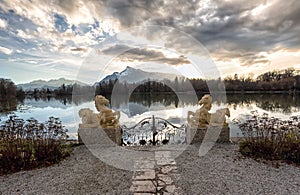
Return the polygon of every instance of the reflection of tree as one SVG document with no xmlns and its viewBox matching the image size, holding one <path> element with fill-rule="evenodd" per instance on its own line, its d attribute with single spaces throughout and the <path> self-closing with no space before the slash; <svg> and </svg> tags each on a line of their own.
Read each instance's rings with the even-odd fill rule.
<svg viewBox="0 0 300 195">
<path fill-rule="evenodd" d="M 295 95 L 281 94 L 227 94 L 227 100 L 229 105 L 236 105 L 249 106 L 252 104 L 254 104 L 259 107 L 267 111 L 277 112 L 290 113 L 294 111 L 293 108 L 297 109 L 295 111 L 300 110 L 300 100 L 299 96 Z"/>
<path fill-rule="evenodd" d="M 153 103 L 157 102 L 162 104 L 166 106 L 169 106 L 173 104 L 177 107 L 179 101 L 177 96 L 173 90 L 169 87 L 163 83 L 161 83 L 153 81 L 148 81 L 144 83 L 135 88 L 130 96 L 129 101 L 141 104 L 145 106 L 150 107 Z"/>
<path fill-rule="evenodd" d="M 296 107 L 298 110 L 299 105 L 296 104 L 292 95 L 288 95 L 280 94 L 276 95 L 272 94 L 273 95 L 267 95 L 265 94 L 261 96 L 262 98 L 263 99 L 255 104 L 259 107 L 260 107 L 265 110 L 270 111 L 276 112 L 291 113 L 292 111 L 292 107 Z"/>
<path fill-rule="evenodd" d="M 18 105 L 18 102 L 16 98 L 10 98 L 12 99 L 3 100 L 5 101 L 0 101 L 0 112 L 3 112 L 4 113 L 16 110 Z"/>
<path fill-rule="evenodd" d="M 178 98 L 176 94 L 168 93 L 170 94 L 160 94 L 154 93 L 156 94 L 150 93 L 145 93 L 141 94 L 133 93 L 130 97 L 129 102 L 141 104 L 145 106 L 150 107 L 151 105 L 152 104 L 157 102 L 162 104 L 165 106 L 169 106 L 174 104 L 176 108 L 178 106 L 178 102 L 179 102 Z"/>
</svg>

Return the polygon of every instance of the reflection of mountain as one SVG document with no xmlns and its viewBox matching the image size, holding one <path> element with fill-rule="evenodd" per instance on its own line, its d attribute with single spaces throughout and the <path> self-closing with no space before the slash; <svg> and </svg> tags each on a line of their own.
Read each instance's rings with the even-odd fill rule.
<svg viewBox="0 0 300 195">
<path fill-rule="evenodd" d="M 47 81 L 41 80 L 36 80 L 29 83 L 21 84 L 18 85 L 18 87 L 19 87 L 26 91 L 29 90 L 47 88 L 51 89 L 55 89 L 63 85 L 63 84 L 68 85 L 75 84 L 75 83 L 81 86 L 87 86 L 87 84 L 85 84 L 79 81 L 73 80 L 69 80 L 62 78 L 58 79 L 55 79 Z"/>
<path fill-rule="evenodd" d="M 26 98 L 22 104 L 27 106 L 31 106 L 35 108 L 44 108 L 48 107 L 55 108 L 60 108 L 64 109 L 75 105 L 75 106 L 88 102 L 93 101 L 93 98 L 89 98 L 85 96 L 68 96 L 58 98 L 60 97 L 55 98 L 51 97 L 39 98 Z"/>
<path fill-rule="evenodd" d="M 24 101 L 24 105 L 33 107 L 34 108 L 45 108 L 49 107 L 54 108 L 58 108 L 65 109 L 71 106 L 72 105 L 70 101 L 69 100 L 57 99 L 52 98 L 48 101 L 46 101 L 41 99 L 35 100 L 37 99 L 25 99 Z M 66 102 L 64 105 L 64 101 Z"/>
<path fill-rule="evenodd" d="M 164 79 L 173 81 L 176 77 L 179 79 L 183 79 L 184 77 L 180 75 L 164 73 L 154 72 L 148 72 L 138 69 L 137 69 L 127 66 L 126 69 L 120 72 L 115 72 L 112 74 L 107 76 L 99 82 L 101 83 L 106 82 L 106 83 L 110 81 L 108 80 L 113 80 L 118 79 L 122 84 L 122 82 L 133 83 L 145 81 L 149 78 L 152 80 L 158 80 L 156 81 L 166 80 Z"/>
</svg>

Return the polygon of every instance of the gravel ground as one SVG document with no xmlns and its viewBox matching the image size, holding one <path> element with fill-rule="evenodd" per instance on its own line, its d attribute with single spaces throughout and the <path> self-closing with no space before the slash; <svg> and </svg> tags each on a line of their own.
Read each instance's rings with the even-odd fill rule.
<svg viewBox="0 0 300 195">
<path fill-rule="evenodd" d="M 190 146 L 181 156 L 176 159 L 178 170 L 181 174 L 180 178 L 178 177 L 176 184 L 182 188 L 187 194 L 300 194 L 300 167 L 297 167 L 283 163 L 277 168 L 269 164 L 258 162 L 249 158 L 241 158 L 237 151 L 238 147 L 236 145 L 226 144 L 216 144 L 205 156 L 201 157 L 199 155 L 199 146 Z"/>
<path fill-rule="evenodd" d="M 270 165 L 247 158 L 243 158 L 238 154 L 236 145 L 226 144 L 216 144 L 205 156 L 201 157 L 197 154 L 199 146 L 195 145 L 190 146 L 184 153 L 175 160 L 178 168 L 178 172 L 172 176 L 176 186 L 187 194 L 291 194 L 300 194 L 300 167 L 296 167 L 292 165 L 282 164 L 277 168 Z M 132 194 L 129 190 L 132 183 L 132 178 L 133 172 L 117 169 L 102 162 L 95 157 L 87 150 L 85 146 L 80 146 L 75 148 L 71 156 L 59 164 L 51 167 L 22 172 L 0 177 L 0 194 Z"/>
<path fill-rule="evenodd" d="M 74 148 L 73 154 L 68 158 L 59 164 L 49 167 L 28 171 L 24 171 L 9 175 L 0 177 L 0 194 L 122 194 L 130 194 L 129 189 L 131 185 L 132 172 L 117 169 L 102 162 L 90 153 L 85 146 L 81 146 Z"/>
</svg>

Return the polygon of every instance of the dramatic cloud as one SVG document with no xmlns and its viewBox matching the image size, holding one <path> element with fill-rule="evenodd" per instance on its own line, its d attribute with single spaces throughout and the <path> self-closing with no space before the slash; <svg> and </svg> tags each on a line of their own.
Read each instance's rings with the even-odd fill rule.
<svg viewBox="0 0 300 195">
<path fill-rule="evenodd" d="M 4 47 L 0 46 L 0 52 L 5 53 L 3 54 L 10 55 L 12 52 L 12 50 Z"/>
<path fill-rule="evenodd" d="M 268 52 L 278 46 L 291 47 L 299 47 L 300 43 L 299 33 L 300 34 L 299 16 L 300 2 L 296 0 L 285 2 L 277 0 L 271 1 L 260 0 L 250 1 L 237 0 L 225 1 L 220 0 L 218 1 L 172 1 L 166 0 L 164 1 L 111 1 L 107 5 L 107 10 L 118 19 L 121 25 L 125 28 L 135 25 L 149 24 L 171 26 L 183 31 L 192 36 L 205 45 L 209 50 L 213 56 L 224 55 L 225 52 L 217 53 L 224 50 L 228 51 L 226 57 L 228 58 L 238 56 L 243 65 L 249 66 L 256 63 L 269 62 L 266 60 L 249 60 L 258 57 L 263 57 L 259 53 L 266 51 Z M 240 53 L 246 53 L 246 56 L 238 55 Z M 170 41 L 174 41 L 177 37 L 173 37 Z M 155 36 L 155 32 L 153 32 L 152 36 Z"/>
<path fill-rule="evenodd" d="M 0 18 L 0 28 L 6 29 L 5 28 L 7 27 L 7 23 L 6 20 L 4 20 Z"/>
<path fill-rule="evenodd" d="M 38 0 L 25 1 L 21 0 L 3 0 L 0 4 L 0 51 L 4 59 L 9 55 L 10 60 L 25 58 L 23 65 L 31 68 L 37 65 L 28 59 L 32 53 L 42 60 L 57 55 L 59 59 L 68 58 L 84 58 L 96 46 L 107 40 L 113 43 L 117 38 L 116 33 L 126 31 L 131 32 L 133 37 L 137 36 L 135 26 L 152 25 L 157 26 L 157 29 L 153 28 L 143 35 L 150 41 L 165 40 L 162 47 L 176 49 L 177 52 L 186 56 L 179 55 L 175 57 L 166 55 L 163 51 L 151 49 L 127 48 L 126 44 L 112 47 L 103 52 L 109 55 L 117 54 L 120 50 L 129 49 L 119 57 L 128 62 L 133 61 L 165 63 L 171 65 L 188 64 L 187 54 L 196 51 L 195 44 L 203 44 L 212 57 L 224 72 L 224 74 L 230 74 L 234 71 L 252 72 L 253 67 L 263 67 L 255 71 L 264 71 L 279 63 L 278 68 L 284 68 L 299 65 L 299 57 L 296 55 L 300 48 L 300 1 L 296 0 L 285 1 L 279 0 L 189 0 L 185 1 L 179 0 L 140 0 L 136 1 L 128 0 L 54 0 L 50 1 Z M 171 27 L 168 33 L 162 33 L 159 28 Z M 192 39 L 188 40 L 179 35 L 175 31 L 181 32 Z M 79 66 L 78 60 L 71 60 L 75 68 Z M 285 56 L 285 61 L 275 56 Z M 233 70 L 230 66 L 237 68 Z"/>
<path fill-rule="evenodd" d="M 111 47 L 102 51 L 104 54 L 111 55 L 120 55 L 116 57 L 120 60 L 126 62 L 131 62 L 135 61 L 142 62 L 152 62 L 163 63 L 176 66 L 178 65 L 189 64 L 191 63 L 185 56 L 181 55 L 177 57 L 168 57 L 163 53 L 157 50 L 146 49 L 136 48 L 132 48 L 128 46 L 124 45 L 115 45 Z M 119 53 L 122 52 L 124 53 Z"/>
</svg>

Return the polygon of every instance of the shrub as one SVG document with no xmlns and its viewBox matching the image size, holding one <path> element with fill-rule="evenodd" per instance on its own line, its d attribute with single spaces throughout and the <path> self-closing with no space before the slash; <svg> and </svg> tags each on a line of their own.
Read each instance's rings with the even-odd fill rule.
<svg viewBox="0 0 300 195">
<path fill-rule="evenodd" d="M 22 170 L 31 169 L 38 167 L 51 165 L 58 162 L 62 159 L 70 154 L 70 150 L 66 147 L 65 143 L 67 138 L 67 130 L 58 118 L 50 117 L 48 121 L 44 123 L 40 123 L 35 118 L 31 118 L 26 121 L 15 116 L 10 116 L 8 120 L 0 126 L 0 174 L 5 174 Z"/>
<path fill-rule="evenodd" d="M 259 115 L 255 110 L 252 116 L 243 122 L 239 121 L 235 121 L 241 129 L 244 136 L 243 141 L 240 142 L 239 147 L 239 151 L 244 155 L 254 157 L 263 158 L 269 160 L 283 160 L 300 164 L 300 117 L 295 116 L 290 118 L 289 120 L 281 120 L 274 117 L 270 117 L 265 112 L 263 115 Z"/>
</svg>

